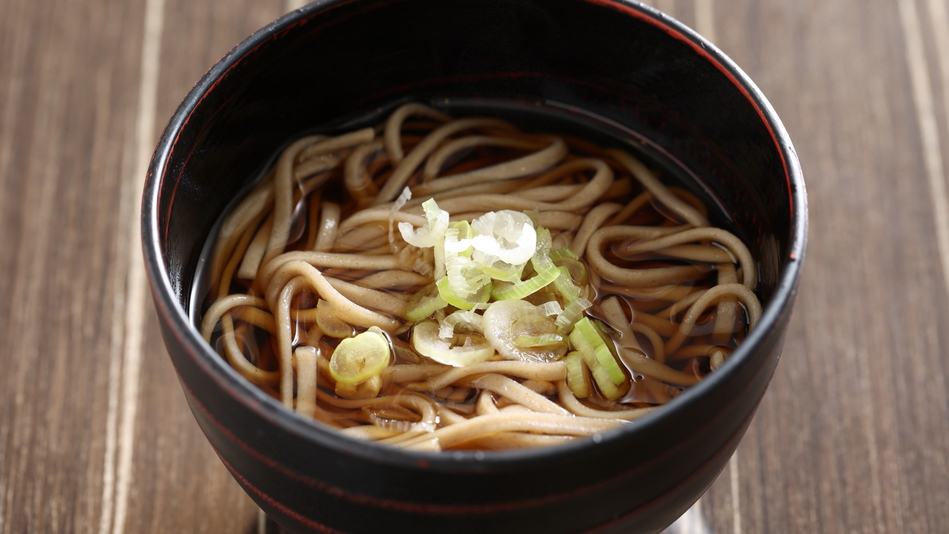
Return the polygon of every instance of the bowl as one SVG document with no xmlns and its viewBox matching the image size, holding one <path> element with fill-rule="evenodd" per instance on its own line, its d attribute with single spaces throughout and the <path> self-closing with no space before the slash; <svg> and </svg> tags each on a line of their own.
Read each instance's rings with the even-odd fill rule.
<svg viewBox="0 0 949 534">
<path fill-rule="evenodd" d="M 746 430 L 777 366 L 798 284 L 806 237 L 806 197 L 799 163 L 784 127 L 759 89 L 731 60 L 692 30 L 656 10 L 633 1 L 612 0 L 324 0 L 292 12 L 249 37 L 213 66 L 187 95 L 162 134 L 147 175 L 142 214 L 144 261 L 167 348 L 196 421 L 233 477 L 268 515 L 291 532 L 391 532 L 644 533 L 660 531 L 687 510 L 720 474 Z M 579 118 L 623 134 L 630 145 L 654 160 L 672 161 L 687 170 L 696 193 L 717 202 L 728 224 L 745 237 L 761 271 L 757 292 L 765 310 L 758 325 L 721 368 L 669 404 L 631 425 L 556 447 L 506 452 L 409 452 L 346 438 L 292 413 L 237 374 L 202 339 L 195 326 L 196 286 L 208 239 L 227 207 L 248 187 L 281 147 L 300 134 L 382 114 L 410 99 L 461 112 L 474 109 L 513 112 L 532 107 L 558 117 Z"/>
</svg>

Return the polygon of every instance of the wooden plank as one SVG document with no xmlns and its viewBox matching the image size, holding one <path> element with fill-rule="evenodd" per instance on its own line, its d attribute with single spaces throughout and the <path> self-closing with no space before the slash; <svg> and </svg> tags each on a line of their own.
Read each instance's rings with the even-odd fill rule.
<svg viewBox="0 0 949 534">
<path fill-rule="evenodd" d="M 193 419 L 161 340 L 154 312 L 149 302 L 144 335 L 141 381 L 138 400 L 141 407 L 135 430 L 134 447 L 135 466 L 124 532 L 256 532 L 259 510 L 233 480 L 210 446 Z M 157 125 L 162 126 L 201 75 L 242 39 L 282 14 L 282 1 L 223 3 L 168 0 L 164 4 L 156 109 Z"/>
<path fill-rule="evenodd" d="M 211 1 L 166 0 L 164 29 L 162 40 L 161 78 L 157 111 L 161 126 L 169 118 L 187 93 L 203 74 L 237 44 L 254 32 L 283 14 L 284 0 L 247 1 L 224 5 Z"/>
<path fill-rule="evenodd" d="M 946 528 L 944 508 L 926 495 L 946 496 L 945 453 L 947 445 L 945 367 L 939 348 L 945 345 L 946 290 L 931 238 L 935 221 L 924 176 L 916 116 L 907 75 L 903 34 L 896 2 L 853 2 L 743 3 L 725 23 L 722 45 L 762 87 L 786 122 L 802 161 L 810 193 L 811 229 L 805 278 L 781 366 L 745 442 L 740 447 L 742 518 L 744 531 L 839 532 L 931 532 Z"/>
<path fill-rule="evenodd" d="M 112 349 L 113 303 L 119 289 L 113 281 L 120 276 L 116 245 L 118 213 L 101 207 L 118 205 L 118 178 L 128 175 L 126 153 L 135 94 L 126 90 L 137 77 L 135 58 L 141 15 L 140 5 L 106 1 L 89 2 L 4 2 L 0 26 L 3 53 L 0 62 L 0 210 L 2 214 L 0 268 L 5 273 L 0 289 L 5 302 L 0 309 L 0 357 L 4 370 L 0 387 L 0 532 L 91 532 L 98 526 L 102 490 L 109 353 Z"/>
</svg>

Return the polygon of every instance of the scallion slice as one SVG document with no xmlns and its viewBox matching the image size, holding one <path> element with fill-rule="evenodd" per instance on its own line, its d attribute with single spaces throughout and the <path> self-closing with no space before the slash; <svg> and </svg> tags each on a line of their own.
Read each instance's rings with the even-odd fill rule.
<svg viewBox="0 0 949 534">
<path fill-rule="evenodd" d="M 564 361 L 567 369 L 566 380 L 569 388 L 577 398 L 586 398 L 591 394 L 590 385 L 590 371 L 578 351 L 571 351 L 566 356 Z"/>
<path fill-rule="evenodd" d="M 342 340 L 332 354 L 328 367 L 330 375 L 339 383 L 350 384 L 358 384 L 377 374 L 388 365 L 390 358 L 390 349 L 388 339 L 378 327 L 372 326 L 370 329 L 353 337 Z"/>
<path fill-rule="evenodd" d="M 583 298 L 577 298 L 567 304 L 562 313 L 556 318 L 555 322 L 558 328 L 558 333 L 562 335 L 567 335 L 573 329 L 575 324 L 583 317 L 584 311 L 592 306 L 591 302 Z"/>
<path fill-rule="evenodd" d="M 497 300 L 522 299 L 538 291 L 557 279 L 561 274 L 559 270 L 556 266 L 552 266 L 527 280 L 515 284 L 509 288 L 497 291 L 492 291 L 491 296 Z"/>
<path fill-rule="evenodd" d="M 520 335 L 516 337 L 514 341 L 517 346 L 527 348 L 547 347 L 565 343 L 565 340 L 563 336 L 556 334 L 541 334 L 543 335 L 536 336 Z"/>
<path fill-rule="evenodd" d="M 438 310 L 445 308 L 449 303 L 437 293 L 432 296 L 417 296 L 409 306 L 406 311 L 406 319 L 411 322 L 418 322 L 430 316 Z"/>
<path fill-rule="evenodd" d="M 570 335 L 570 339 L 581 352 L 584 345 L 592 350 L 597 362 L 607 373 L 614 384 L 619 385 L 625 382 L 627 378 L 622 368 L 618 362 L 612 342 L 589 317 L 584 317 L 578 321 Z M 592 364 L 590 370 L 594 370 Z"/>
<path fill-rule="evenodd" d="M 450 278 L 447 276 L 440 279 L 436 284 L 440 297 L 450 305 L 463 310 L 470 310 L 477 304 L 487 302 L 490 296 L 492 286 L 489 284 L 482 286 L 477 293 L 472 295 L 468 298 L 464 298 L 457 295 L 454 291 L 450 283 Z"/>
<path fill-rule="evenodd" d="M 434 321 L 423 321 L 413 327 L 411 340 L 413 348 L 423 355 L 437 362 L 457 367 L 468 365 L 486 360 L 493 356 L 495 352 L 493 347 L 483 338 L 475 340 L 475 336 L 467 336 L 464 344 L 455 347 L 449 342 L 439 338 L 439 327 Z"/>
</svg>

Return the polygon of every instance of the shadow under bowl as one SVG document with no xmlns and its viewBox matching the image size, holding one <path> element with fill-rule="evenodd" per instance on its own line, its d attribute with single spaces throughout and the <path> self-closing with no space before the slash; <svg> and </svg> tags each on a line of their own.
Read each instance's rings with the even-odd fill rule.
<svg viewBox="0 0 949 534">
<path fill-rule="evenodd" d="M 181 104 L 162 135 L 147 175 L 142 218 L 146 268 L 167 347 L 193 414 L 228 470 L 264 511 L 292 532 L 385 532 L 650 533 L 668 526 L 698 499 L 723 469 L 749 424 L 776 367 L 798 283 L 806 233 L 806 199 L 800 167 L 788 135 L 764 96 L 741 70 L 702 37 L 654 9 L 626 0 L 342 0 L 317 2 L 283 17 L 245 40 L 208 71 Z M 514 113 L 529 107 L 596 124 L 647 157 L 686 169 L 687 186 L 720 208 L 724 222 L 744 237 L 758 262 L 763 318 L 723 367 L 665 407 L 621 429 L 553 448 L 502 452 L 413 453 L 349 439 L 293 414 L 241 377 L 202 340 L 195 326 L 195 285 L 204 249 L 222 214 L 284 145 L 303 133 L 380 115 L 408 100 L 427 102 L 456 111 L 491 109 Z"/>
</svg>

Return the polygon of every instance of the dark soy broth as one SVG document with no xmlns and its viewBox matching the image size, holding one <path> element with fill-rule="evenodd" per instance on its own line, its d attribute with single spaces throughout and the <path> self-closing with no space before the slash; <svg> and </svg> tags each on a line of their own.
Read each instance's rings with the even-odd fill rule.
<svg viewBox="0 0 949 534">
<path fill-rule="evenodd" d="M 469 277 L 480 248 L 451 256 L 449 234 L 429 252 L 396 227 L 395 215 L 347 228 L 347 217 L 360 210 L 372 211 L 372 199 L 353 192 L 367 189 L 376 195 L 399 166 L 382 142 L 385 120 L 402 102 L 305 133 L 335 136 L 375 126 L 377 131 L 358 162 L 362 185 L 350 184 L 344 161 L 363 145 L 321 153 L 309 159 L 294 155 L 294 170 L 326 160 L 338 166 L 293 183 L 284 243 L 268 257 L 285 216 L 263 210 L 232 242 L 215 236 L 233 224 L 222 217 L 205 246 L 191 295 L 191 319 L 209 335 L 211 344 L 242 374 L 285 405 L 355 437 L 423 450 L 449 448 L 500 448 L 552 445 L 629 422 L 668 402 L 722 364 L 755 320 L 753 285 L 755 265 L 739 252 L 741 235 L 700 177 L 643 136 L 605 119 L 562 106 L 472 99 L 445 99 L 432 105 L 454 118 L 483 117 L 502 119 L 517 127 L 517 137 L 495 124 L 464 129 L 450 141 L 472 133 L 505 141 L 478 141 L 451 152 L 433 167 L 439 177 L 426 180 L 426 163 L 419 164 L 406 183 L 416 190 L 441 195 L 450 215 L 476 214 L 464 223 L 452 218 L 448 227 L 463 234 L 494 210 L 477 208 L 482 194 L 537 199 L 542 209 L 524 210 L 538 242 L 550 241 L 520 266 L 516 277 L 493 277 L 494 266 L 510 266 L 494 257 L 475 278 L 491 296 L 457 296 L 456 277 L 439 285 L 439 261 L 465 265 Z M 578 169 L 544 182 L 548 168 L 484 185 L 471 183 L 471 193 L 441 192 L 438 180 L 479 172 L 555 148 L 554 134 L 569 148 L 562 165 L 575 162 Z M 392 320 L 378 328 L 378 340 L 346 317 L 359 315 L 314 289 L 315 276 L 365 307 L 385 300 L 375 312 Z M 445 119 L 412 115 L 400 125 L 406 157 Z M 261 181 L 278 180 L 280 154 L 297 143 L 292 139 L 260 169 L 258 177 L 227 211 L 248 209 L 245 199 L 264 196 Z M 641 161 L 668 189 L 676 204 L 660 200 L 611 149 L 620 149 Z M 492 329 L 503 300 L 518 301 L 510 321 L 518 334 L 515 347 L 502 350 Z M 317 266 L 281 275 L 293 260 L 319 247 L 328 231 L 315 227 L 336 209 L 343 213 L 333 223 L 333 246 L 304 261 Z M 699 230 L 681 215 L 684 209 L 731 237 L 720 239 L 705 233 L 681 242 L 663 241 L 673 234 Z M 589 190 L 605 166 L 612 180 L 592 203 L 576 209 L 554 209 Z M 364 354 L 350 361 L 338 355 L 351 338 L 384 353 L 378 371 Z M 456 437 L 452 424 L 469 425 L 479 416 L 494 417 L 505 430 Z M 222 294 L 248 296 L 218 317 L 212 330 L 201 321 Z M 609 277 L 614 271 L 630 277 L 669 271 L 674 282 L 633 284 Z M 384 257 L 375 268 L 345 264 L 340 255 Z M 606 244 L 588 259 L 585 245 L 571 254 L 570 247 L 579 243 L 587 224 L 591 230 L 583 238 Z M 549 429 L 567 421 L 554 416 L 595 421 L 585 428 Z M 450 381 L 445 375 L 468 365 L 481 365 L 481 371 Z M 554 281 L 521 297 L 528 280 L 548 276 Z M 478 360 L 468 354 L 486 340 L 496 353 Z M 612 237 L 599 230 L 609 227 L 653 228 Z M 498 369 L 514 362 L 537 365 L 537 373 L 526 367 L 506 376 Z M 578 299 L 590 302 L 570 324 L 568 305 Z M 711 298 L 718 285 L 737 292 L 741 282 L 751 289 Z M 436 233 L 434 220 L 426 210 L 430 228 L 415 224 L 417 234 Z M 519 425 L 525 411 L 537 411 L 539 423 Z M 264 257 L 254 262 L 234 251 L 256 249 Z M 441 328 L 438 338 L 422 333 L 422 322 Z M 599 223 L 587 223 L 598 208 L 605 214 Z M 590 158 L 602 158 L 600 166 L 581 167 Z M 658 249 L 641 249 L 642 241 L 660 244 Z M 257 273 L 253 280 L 239 277 L 242 270 Z M 268 307 L 285 298 L 285 311 Z M 417 203 L 403 208 L 420 216 Z M 351 383 L 345 367 L 357 367 Z M 433 306 L 431 313 L 412 319 L 426 307 Z M 291 322 L 281 331 L 281 312 Z M 360 287 L 373 291 L 360 297 Z"/>
</svg>

